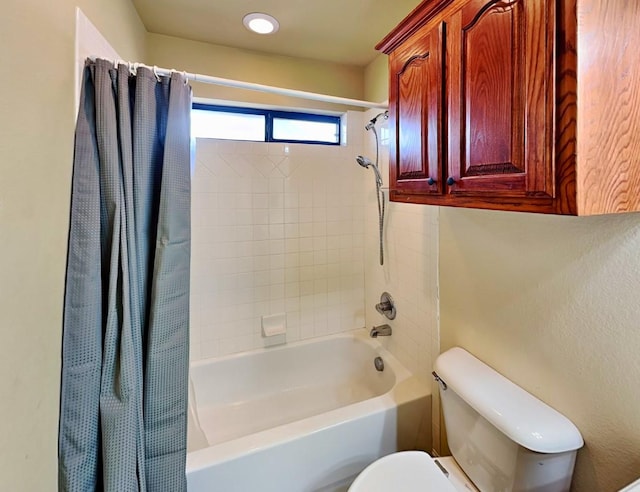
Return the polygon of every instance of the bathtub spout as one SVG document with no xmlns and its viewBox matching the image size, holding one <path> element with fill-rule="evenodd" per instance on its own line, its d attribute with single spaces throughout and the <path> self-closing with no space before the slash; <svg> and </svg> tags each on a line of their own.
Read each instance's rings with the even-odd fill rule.
<svg viewBox="0 0 640 492">
<path fill-rule="evenodd" d="M 388 324 L 384 324 L 382 325 L 373 327 L 370 332 L 370 336 L 373 338 L 377 338 L 379 336 L 390 336 L 392 333 L 392 329 Z"/>
</svg>

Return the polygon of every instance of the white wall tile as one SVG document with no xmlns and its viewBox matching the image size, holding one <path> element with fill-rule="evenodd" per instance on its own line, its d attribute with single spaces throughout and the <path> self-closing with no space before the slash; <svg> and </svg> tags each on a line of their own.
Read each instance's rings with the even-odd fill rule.
<svg viewBox="0 0 640 492">
<path fill-rule="evenodd" d="M 191 360 L 219 356 L 269 345 L 261 335 L 260 316 L 286 311 L 288 328 L 286 340 L 291 341 L 362 327 L 364 295 L 364 253 L 361 243 L 364 230 L 364 182 L 362 169 L 355 164 L 355 156 L 361 152 L 362 137 L 353 136 L 344 148 L 306 145 L 216 141 L 201 139 L 197 140 L 196 163 L 192 179 L 192 235 Z M 350 112 L 347 119 L 352 128 L 363 128 L 362 113 Z M 335 241 L 328 241 L 329 232 L 335 237 Z"/>
</svg>

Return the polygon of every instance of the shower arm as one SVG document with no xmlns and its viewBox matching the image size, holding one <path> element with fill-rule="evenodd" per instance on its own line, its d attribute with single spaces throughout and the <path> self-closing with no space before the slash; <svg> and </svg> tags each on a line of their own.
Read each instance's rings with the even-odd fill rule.
<svg viewBox="0 0 640 492">
<path fill-rule="evenodd" d="M 365 127 L 366 130 L 374 130 L 375 133 L 375 125 L 380 117 L 383 117 L 386 121 L 388 118 L 389 114 L 388 110 L 385 111 L 380 113 L 370 120 L 368 124 Z"/>
</svg>

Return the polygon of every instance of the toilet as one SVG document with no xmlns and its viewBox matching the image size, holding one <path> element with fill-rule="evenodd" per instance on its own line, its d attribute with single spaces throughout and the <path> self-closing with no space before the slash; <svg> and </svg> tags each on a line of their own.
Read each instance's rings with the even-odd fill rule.
<svg viewBox="0 0 640 492">
<path fill-rule="evenodd" d="M 574 424 L 564 416 L 506 378 L 463 349 L 456 347 L 441 354 L 436 360 L 433 374 L 439 385 L 444 419 L 448 442 L 452 456 L 433 458 L 421 451 L 398 452 L 378 459 L 361 472 L 347 492 L 458 492 L 479 491 L 556 492 L 569 491 L 577 452 L 583 445 L 582 436 Z"/>
</svg>

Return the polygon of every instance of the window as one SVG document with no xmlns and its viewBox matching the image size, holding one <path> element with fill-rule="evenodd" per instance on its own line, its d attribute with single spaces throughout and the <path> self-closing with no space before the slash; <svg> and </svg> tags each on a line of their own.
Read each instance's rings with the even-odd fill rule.
<svg viewBox="0 0 640 492">
<path fill-rule="evenodd" d="M 340 116 L 334 116 L 292 112 L 194 104 L 191 117 L 193 137 L 238 140 L 319 144 L 330 145 L 340 145 L 341 132 Z"/>
<path fill-rule="evenodd" d="M 229 112 L 220 110 L 211 110 L 193 109 L 191 115 L 192 136 L 200 138 L 211 138 L 237 140 L 265 141 L 265 124 L 266 120 L 265 115 Z"/>
</svg>

